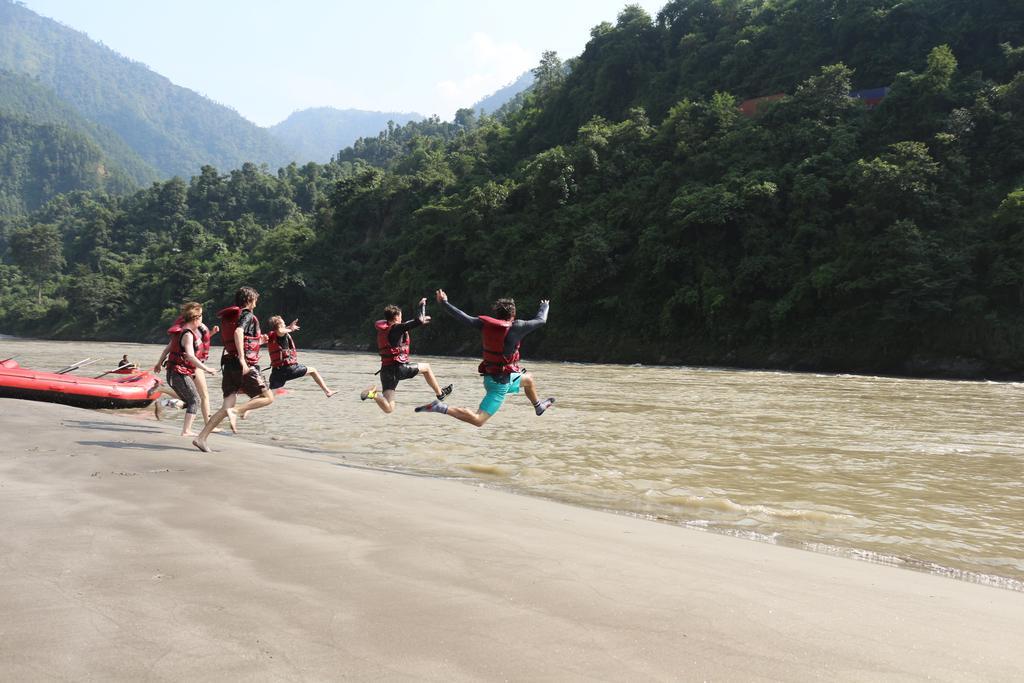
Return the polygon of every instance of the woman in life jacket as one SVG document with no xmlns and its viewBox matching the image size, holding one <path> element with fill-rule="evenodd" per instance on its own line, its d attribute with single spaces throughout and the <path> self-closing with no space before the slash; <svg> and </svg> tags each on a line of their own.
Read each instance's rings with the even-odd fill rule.
<svg viewBox="0 0 1024 683">
<path fill-rule="evenodd" d="M 308 374 L 317 384 L 328 398 L 337 393 L 327 387 L 321 375 L 316 369 L 299 364 L 297 358 L 297 348 L 290 334 L 300 329 L 297 319 L 286 327 L 281 316 L 276 315 L 267 319 L 268 329 L 268 349 L 272 367 L 269 385 L 271 390 L 276 390 L 281 388 L 289 381 L 300 378 Z"/>
<path fill-rule="evenodd" d="M 221 360 L 223 405 L 212 416 L 193 443 L 202 452 L 211 452 L 206 440 L 224 418 L 228 418 L 232 431 L 238 432 L 237 421 L 251 411 L 271 405 L 275 399 L 258 365 L 260 346 L 268 340 L 261 332 L 259 322 L 254 313 L 259 297 L 258 292 L 251 287 L 243 286 L 235 292 L 235 305 L 221 310 L 218 314 L 221 321 L 221 337 L 224 347 Z M 235 408 L 238 393 L 244 393 L 252 399 L 240 407 Z"/>
<path fill-rule="evenodd" d="M 410 331 L 418 326 L 430 324 L 431 318 L 425 314 L 426 298 L 422 298 L 418 305 L 418 316 L 403 323 L 402 310 L 395 304 L 386 306 L 384 310 L 384 318 L 375 322 L 376 343 L 382 366 L 378 372 L 381 380 L 381 389 L 373 383 L 360 394 L 361 400 L 372 399 L 384 413 L 391 414 L 396 407 L 396 392 L 399 382 L 421 374 L 439 401 L 454 391 L 451 383 L 442 389 L 429 363 L 409 363 L 411 340 Z"/>
<path fill-rule="evenodd" d="M 201 320 L 197 330 L 200 341 L 200 347 L 196 352 L 196 358 L 205 363 L 208 359 L 210 354 L 212 337 L 220 332 L 220 327 L 215 325 L 211 330 Z M 208 386 L 205 373 L 194 374 L 193 379 L 200 396 L 200 405 L 204 423 L 209 422 L 211 415 Z M 179 315 L 167 332 L 169 339 L 159 359 L 154 367 L 154 372 L 160 372 L 162 368 L 166 366 L 166 359 L 175 340 L 175 336 L 180 333 L 184 320 L 183 316 Z M 183 403 L 180 396 L 167 383 L 160 386 L 160 392 Z M 154 408 L 157 419 L 162 419 L 161 402 L 157 400 L 154 404 Z"/>
<path fill-rule="evenodd" d="M 195 382 L 198 369 L 202 373 L 216 374 L 216 370 L 205 365 L 198 355 L 202 347 L 202 342 L 199 327 L 202 321 L 202 306 L 196 302 L 188 302 L 182 306 L 180 319 L 168 331 L 171 338 L 168 345 L 167 362 L 167 382 L 185 403 L 186 412 L 182 432 L 182 436 L 195 436 L 192 427 L 200 406 L 200 395 Z"/>
<path fill-rule="evenodd" d="M 492 306 L 493 316 L 470 316 L 450 303 L 444 290 L 437 290 L 436 298 L 448 312 L 464 323 L 481 331 L 482 341 L 482 360 L 477 369 L 482 376 L 486 395 L 475 412 L 468 408 L 450 407 L 440 400 L 417 407 L 415 412 L 434 412 L 446 414 L 478 427 L 482 426 L 499 410 L 508 394 L 516 394 L 522 389 L 533 405 L 537 416 L 542 415 L 555 401 L 554 396 L 540 400 L 533 376 L 520 367 L 520 346 L 523 338 L 546 323 L 549 306 L 549 300 L 541 300 L 537 315 L 531 320 L 517 320 L 514 299 L 498 299 Z"/>
<path fill-rule="evenodd" d="M 196 354 L 197 358 L 205 364 L 210 357 L 212 337 L 218 333 L 220 329 L 216 324 L 211 330 L 202 322 L 200 322 L 197 331 L 200 341 L 200 347 Z M 206 373 L 199 372 L 195 374 L 194 380 L 200 395 L 201 411 L 204 420 L 204 424 L 210 420 L 211 416 L 209 393 L 209 389 L 206 378 Z"/>
</svg>

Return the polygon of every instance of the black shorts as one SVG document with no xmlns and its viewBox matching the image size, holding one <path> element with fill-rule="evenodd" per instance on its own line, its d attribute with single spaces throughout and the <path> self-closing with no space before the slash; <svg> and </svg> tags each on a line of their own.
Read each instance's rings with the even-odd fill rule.
<svg viewBox="0 0 1024 683">
<path fill-rule="evenodd" d="M 405 363 L 386 366 L 382 366 L 380 373 L 379 372 L 383 391 L 395 390 L 399 382 L 405 380 L 415 377 L 419 372 L 419 368 L 417 363 Z"/>
<path fill-rule="evenodd" d="M 306 366 L 299 364 L 293 364 L 284 366 L 273 368 L 270 375 L 269 384 L 269 389 L 274 390 L 283 387 L 286 382 L 300 378 L 307 374 L 307 370 Z"/>
<path fill-rule="evenodd" d="M 243 392 L 251 398 L 261 395 L 267 388 L 266 380 L 258 366 L 250 366 L 250 372 L 242 378 L 240 363 L 235 358 L 225 357 L 222 367 L 222 393 L 224 397 Z"/>
</svg>

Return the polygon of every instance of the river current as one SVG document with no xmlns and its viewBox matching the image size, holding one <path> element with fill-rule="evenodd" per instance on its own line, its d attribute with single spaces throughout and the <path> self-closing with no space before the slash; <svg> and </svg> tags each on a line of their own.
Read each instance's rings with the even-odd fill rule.
<svg viewBox="0 0 1024 683">
<path fill-rule="evenodd" d="M 268 409 L 255 411 L 241 424 L 242 438 L 322 452 L 347 464 L 451 478 L 693 528 L 926 571 L 1015 590 L 1024 590 L 1024 384 L 971 382 L 699 368 L 527 362 L 543 396 L 556 396 L 556 406 L 538 418 L 523 395 L 513 396 L 481 430 L 438 414 L 413 414 L 413 407 L 433 397 L 422 378 L 414 378 L 399 385 L 397 412 L 385 416 L 372 401 L 359 402 L 358 391 L 374 381 L 379 362 L 372 354 L 300 351 L 300 362 L 318 368 L 338 394 L 327 400 L 309 377 L 298 380 Z M 78 373 L 92 376 L 115 365 L 122 352 L 146 367 L 156 362 L 161 346 L 0 339 L 0 359 L 15 355 L 22 366 L 52 370 L 89 356 L 102 361 Z M 432 365 L 442 384 L 456 384 L 448 403 L 476 408 L 483 393 L 473 358 L 418 357 Z M 220 404 L 219 377 L 210 382 L 214 409 Z M 180 422 L 183 411 L 169 410 L 165 417 Z M 216 450 L 218 441 L 237 437 L 213 435 L 209 444 Z M 152 411 L 134 411 L 138 419 L 153 419 Z"/>
</svg>

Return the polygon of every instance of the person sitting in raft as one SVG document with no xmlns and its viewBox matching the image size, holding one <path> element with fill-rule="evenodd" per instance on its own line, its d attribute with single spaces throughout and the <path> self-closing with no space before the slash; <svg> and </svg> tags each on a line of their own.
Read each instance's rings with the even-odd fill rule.
<svg viewBox="0 0 1024 683">
<path fill-rule="evenodd" d="M 124 354 L 117 364 L 117 369 L 126 368 L 133 368 L 137 367 L 134 363 L 128 360 L 127 354 Z"/>
<path fill-rule="evenodd" d="M 452 383 L 442 389 L 428 363 L 409 363 L 411 340 L 410 331 L 418 326 L 430 323 L 431 318 L 425 314 L 426 297 L 419 301 L 419 316 L 403 323 L 402 310 L 395 304 L 386 306 L 384 310 L 384 319 L 376 321 L 375 326 L 378 351 L 381 358 L 381 366 L 379 373 L 381 380 L 381 389 L 372 384 L 360 394 L 361 400 L 373 399 L 384 413 L 389 414 L 393 412 L 396 406 L 396 391 L 399 382 L 421 374 L 434 393 L 438 401 L 442 400 L 453 391 Z"/>
<path fill-rule="evenodd" d="M 233 432 L 237 432 L 237 419 L 248 412 L 271 405 L 275 400 L 258 365 L 260 346 L 267 340 L 261 332 L 258 320 L 253 313 L 260 295 L 252 287 L 242 286 L 235 294 L 236 305 L 221 310 L 218 314 L 222 323 L 221 335 L 224 346 L 221 362 L 223 404 L 192 443 L 202 452 L 211 452 L 205 440 L 226 416 Z M 238 392 L 246 393 L 251 400 L 236 410 L 235 406 Z"/>
<path fill-rule="evenodd" d="M 167 382 L 185 403 L 186 413 L 183 424 L 182 436 L 197 436 L 191 429 L 200 407 L 200 396 L 194 380 L 197 369 L 212 375 L 216 374 L 218 370 L 207 367 L 197 355 L 203 345 L 198 329 L 202 319 L 202 306 L 196 302 L 187 302 L 181 309 L 181 323 L 169 330 L 172 336 L 169 346 L 167 365 Z"/>
<path fill-rule="evenodd" d="M 292 332 L 299 330 L 298 319 L 286 327 L 281 316 L 276 315 L 268 318 L 268 348 L 272 369 L 269 382 L 270 389 L 275 390 L 283 387 L 288 382 L 302 377 L 309 374 L 328 398 L 337 393 L 327 387 L 320 373 L 314 368 L 299 364 L 297 360 L 297 348 L 291 336 Z"/>
<path fill-rule="evenodd" d="M 531 320 L 517 320 L 515 302 L 510 298 L 498 299 L 492 306 L 494 316 L 471 317 L 450 303 L 445 292 L 439 288 L 436 293 L 437 300 L 455 317 L 468 325 L 481 330 L 483 346 L 483 359 L 477 370 L 482 375 L 486 394 L 476 412 L 466 408 L 450 407 L 439 400 L 415 408 L 415 412 L 433 412 L 445 414 L 478 427 L 483 426 L 500 408 L 508 394 L 519 393 L 521 387 L 533 405 L 537 416 L 541 415 L 556 401 L 553 396 L 540 401 L 532 375 L 519 368 L 520 345 L 523 338 L 546 323 L 549 306 L 549 300 L 541 300 L 537 316 Z"/>
</svg>

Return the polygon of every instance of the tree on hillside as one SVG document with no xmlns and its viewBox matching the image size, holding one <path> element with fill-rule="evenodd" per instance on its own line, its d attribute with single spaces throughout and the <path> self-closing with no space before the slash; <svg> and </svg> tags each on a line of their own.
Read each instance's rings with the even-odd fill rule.
<svg viewBox="0 0 1024 683">
<path fill-rule="evenodd" d="M 34 283 L 37 289 L 37 303 L 41 305 L 43 285 L 60 271 L 64 263 L 61 235 L 56 225 L 50 224 L 37 224 L 14 230 L 9 239 L 9 247 L 13 261 Z"/>
</svg>

